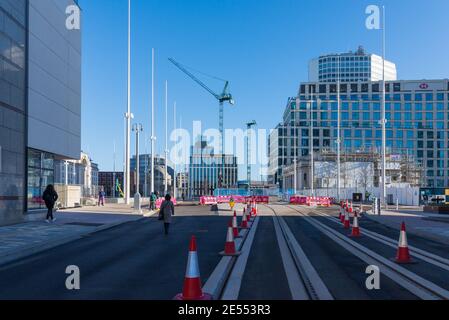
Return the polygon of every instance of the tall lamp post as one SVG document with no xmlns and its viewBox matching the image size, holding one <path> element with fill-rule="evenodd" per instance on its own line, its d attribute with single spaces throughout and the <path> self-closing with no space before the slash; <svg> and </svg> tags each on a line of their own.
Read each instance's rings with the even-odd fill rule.
<svg viewBox="0 0 449 320">
<path fill-rule="evenodd" d="M 168 81 L 166 81 L 165 84 L 165 174 L 164 195 L 168 193 L 168 142 Z"/>
<path fill-rule="evenodd" d="M 127 112 L 125 113 L 126 125 L 125 150 L 125 165 L 124 186 L 124 190 L 125 204 L 129 204 L 130 198 L 130 131 L 132 114 L 131 113 L 131 0 L 128 0 L 128 70 L 127 93 Z"/>
<path fill-rule="evenodd" d="M 152 194 L 155 190 L 154 183 L 154 163 L 155 159 L 154 155 L 155 149 L 155 143 L 156 139 L 155 132 L 155 125 L 154 116 L 155 118 L 154 109 L 154 58 L 155 60 L 154 47 L 152 50 L 152 73 L 151 78 L 152 76 L 151 91 L 151 144 L 151 185 L 150 190 Z"/>
<path fill-rule="evenodd" d="M 134 196 L 134 209 L 140 213 L 141 211 L 141 196 L 139 191 L 140 187 L 139 177 L 140 175 L 140 169 L 139 148 L 139 134 L 143 131 L 143 127 L 142 124 L 134 124 L 132 129 L 136 134 L 136 177 L 135 181 L 136 185 L 136 192 Z"/>
<path fill-rule="evenodd" d="M 386 122 L 387 124 L 386 115 L 386 110 L 385 95 L 386 97 L 385 88 L 385 29 L 385 8 L 383 5 L 382 24 L 382 65 L 383 63 L 382 72 L 382 117 L 381 121 L 382 129 L 382 179 L 381 202 L 381 207 L 383 204 L 386 208 L 386 200 L 385 202 L 386 194 Z"/>
</svg>

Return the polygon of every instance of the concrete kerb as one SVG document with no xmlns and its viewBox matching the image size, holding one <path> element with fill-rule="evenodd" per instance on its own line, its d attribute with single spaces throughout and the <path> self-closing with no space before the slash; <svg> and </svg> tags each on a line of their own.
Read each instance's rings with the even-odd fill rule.
<svg viewBox="0 0 449 320">
<path fill-rule="evenodd" d="M 447 245 L 447 239 L 443 239 L 439 236 L 436 236 L 428 232 L 419 231 L 414 228 L 407 228 L 407 233 L 426 238 L 439 243 L 442 244 Z M 396 222 L 392 222 L 380 221 L 376 219 L 377 215 L 373 215 L 372 213 L 368 213 L 372 211 L 367 211 L 363 216 L 375 222 L 383 225 L 391 229 L 397 230 L 399 236 L 400 224 L 401 223 Z"/>
<path fill-rule="evenodd" d="M 223 256 L 212 273 L 207 280 L 203 288 L 203 292 L 211 294 L 214 300 L 219 300 L 227 280 L 238 257 L 232 256 Z M 242 237 L 235 239 L 236 249 L 238 251 L 240 251 L 251 229 L 249 228 L 247 229 L 243 229 L 239 232 Z M 260 219 L 257 216 L 256 219 Z"/>
<path fill-rule="evenodd" d="M 126 223 L 131 222 L 140 221 L 146 218 L 139 218 L 141 219 L 123 221 L 107 224 L 99 226 L 92 230 L 82 233 L 65 237 L 61 237 L 46 243 L 34 245 L 27 246 L 19 251 L 18 252 L 14 251 L 1 256 L 0 259 L 0 268 L 8 264 L 35 254 L 40 253 L 53 248 L 63 245 L 90 235 L 96 233 L 110 229 Z"/>
</svg>

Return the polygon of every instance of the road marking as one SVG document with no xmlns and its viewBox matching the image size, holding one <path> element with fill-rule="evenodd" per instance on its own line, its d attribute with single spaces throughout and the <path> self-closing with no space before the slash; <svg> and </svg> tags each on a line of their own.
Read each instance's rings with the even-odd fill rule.
<svg viewBox="0 0 449 320">
<path fill-rule="evenodd" d="M 433 283 L 383 257 L 371 250 L 359 244 L 313 218 L 305 219 L 305 220 L 348 251 L 370 265 L 377 265 L 382 271 L 382 273 L 421 299 L 432 300 L 443 299 L 449 299 L 449 291 Z M 303 217 L 307 217 L 307 215 L 298 210 L 294 209 Z"/>
<path fill-rule="evenodd" d="M 276 236 L 282 259 L 283 264 L 291 294 L 293 300 L 309 300 L 310 298 L 304 285 L 291 254 L 281 230 L 279 223 L 276 217 L 272 216 L 275 229 Z"/>
<path fill-rule="evenodd" d="M 449 260 L 434 254 L 425 251 L 410 245 L 409 244 L 410 253 L 411 255 L 428 263 L 432 264 L 445 270 L 449 272 Z M 372 231 L 368 230 L 364 228 L 360 228 L 361 233 L 377 241 L 393 248 L 397 248 L 397 240 L 393 239 Z M 321 216 L 326 218 L 334 223 L 339 224 L 339 222 L 328 215 L 324 213 L 317 211 L 313 211 Z"/>
<path fill-rule="evenodd" d="M 242 248 L 242 253 L 237 259 L 230 275 L 227 282 L 221 300 L 237 300 L 239 295 L 242 280 L 243 276 L 249 256 L 252 245 L 255 235 L 259 221 L 259 217 L 256 217 L 251 228 Z"/>
</svg>

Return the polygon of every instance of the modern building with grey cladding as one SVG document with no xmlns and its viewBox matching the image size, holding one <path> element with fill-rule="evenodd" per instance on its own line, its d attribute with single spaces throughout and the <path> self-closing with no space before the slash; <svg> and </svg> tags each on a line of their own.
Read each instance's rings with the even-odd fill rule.
<svg viewBox="0 0 449 320">
<path fill-rule="evenodd" d="M 42 209 L 42 203 L 34 200 L 41 195 L 46 185 L 54 182 L 54 161 L 58 159 L 80 159 L 81 135 L 81 31 L 66 29 L 66 8 L 70 5 L 78 5 L 74 0 L 0 0 L 0 192 L 0 225 L 29 219 L 36 210 Z"/>
<path fill-rule="evenodd" d="M 411 155 L 419 166 L 423 166 L 425 177 L 423 187 L 442 188 L 449 186 L 449 79 L 439 80 L 398 80 L 386 82 L 386 139 L 387 155 Z M 272 182 L 282 184 L 282 168 L 292 164 L 294 159 L 300 160 L 309 158 L 312 143 L 314 152 L 318 154 L 323 151 L 336 152 L 338 110 L 337 97 L 337 83 L 307 82 L 300 84 L 297 96 L 288 100 L 284 113 L 283 120 L 270 135 L 269 146 L 269 170 Z M 341 126 L 342 152 L 356 153 L 371 152 L 381 152 L 382 141 L 381 118 L 381 81 L 356 81 L 340 84 L 341 116 Z"/>
</svg>

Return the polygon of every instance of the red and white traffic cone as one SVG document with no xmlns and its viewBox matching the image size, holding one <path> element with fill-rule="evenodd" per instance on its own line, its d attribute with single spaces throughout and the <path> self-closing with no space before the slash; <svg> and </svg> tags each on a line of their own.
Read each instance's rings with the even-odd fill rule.
<svg viewBox="0 0 449 320">
<path fill-rule="evenodd" d="M 234 211 L 234 217 L 236 217 L 237 216 L 236 211 L 235 209 Z"/>
<path fill-rule="evenodd" d="M 197 251 L 196 240 L 195 236 L 192 236 L 190 243 L 188 259 L 186 271 L 184 281 L 183 292 L 175 296 L 174 300 L 212 300 L 212 295 L 205 293 L 203 293 L 202 288 L 200 276 L 198 260 Z"/>
<path fill-rule="evenodd" d="M 407 239 L 405 222 L 404 224 L 404 221 L 401 226 L 400 236 L 398 245 L 398 249 L 395 261 L 398 263 L 403 264 L 411 263 L 413 262 L 410 256 Z"/>
<path fill-rule="evenodd" d="M 352 231 L 350 235 L 348 236 L 353 237 L 360 237 L 361 235 L 359 226 L 357 213 L 355 213 L 355 215 L 353 219 Z"/>
<path fill-rule="evenodd" d="M 345 218 L 348 208 L 345 206 L 343 206 L 343 210 L 342 210 L 343 212 L 341 213 L 340 220 L 341 223 L 345 223 Z"/>
<path fill-rule="evenodd" d="M 234 239 L 234 234 L 231 220 L 228 225 L 227 231 L 227 235 L 225 245 L 225 247 L 224 251 L 220 252 L 220 255 L 227 256 L 236 256 L 240 254 L 240 252 L 236 250 Z"/>
<path fill-rule="evenodd" d="M 350 224 L 349 213 L 347 212 L 346 211 L 344 219 L 344 223 L 343 225 L 345 229 L 349 229 L 350 228 Z"/>
<path fill-rule="evenodd" d="M 240 238 L 241 236 L 239 234 L 239 230 L 237 221 L 237 217 L 235 215 L 232 219 L 232 223 L 233 233 L 234 238 Z"/>
<path fill-rule="evenodd" d="M 247 217 L 245 212 L 244 211 L 241 223 L 241 228 L 244 229 L 248 229 Z"/>
</svg>

